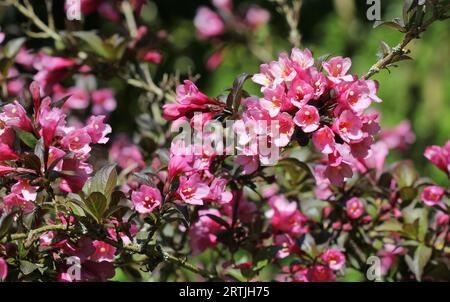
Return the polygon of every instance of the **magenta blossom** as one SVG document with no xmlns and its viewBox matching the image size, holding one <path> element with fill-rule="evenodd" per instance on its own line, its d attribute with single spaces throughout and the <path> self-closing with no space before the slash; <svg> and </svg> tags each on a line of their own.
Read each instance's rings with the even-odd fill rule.
<svg viewBox="0 0 450 302">
<path fill-rule="evenodd" d="M 364 212 L 364 205 L 362 201 L 358 198 L 357 197 L 353 197 L 346 202 L 347 216 L 351 219 L 358 219 Z"/>
<path fill-rule="evenodd" d="M 225 32 L 225 25 L 219 15 L 207 7 L 203 6 L 197 10 L 196 15 L 194 19 L 194 24 L 200 37 L 205 39 L 215 37 L 220 35 Z"/>
<path fill-rule="evenodd" d="M 177 192 L 178 197 L 183 201 L 189 204 L 196 205 L 203 205 L 203 199 L 207 197 L 209 193 L 209 189 L 208 185 L 203 182 L 199 174 L 195 174 L 189 177 L 184 176 L 180 177 L 180 183 Z"/>
<path fill-rule="evenodd" d="M 26 131 L 31 131 L 32 129 L 31 121 L 22 105 L 15 101 L 13 103 L 7 104 L 3 107 L 3 111 L 0 115 L 0 119 L 5 125 L 10 127 L 14 126 Z"/>
<path fill-rule="evenodd" d="M 315 147 L 322 153 L 324 154 L 328 154 L 333 153 L 335 149 L 335 145 L 334 134 L 332 130 L 327 126 L 325 126 L 313 133 L 312 139 Z"/>
<path fill-rule="evenodd" d="M 90 255 L 89 259 L 96 262 L 100 262 L 104 261 L 109 262 L 113 262 L 115 254 L 117 249 L 114 247 L 102 241 L 101 241 L 96 240 L 92 243 L 96 251 L 91 255 Z"/>
<path fill-rule="evenodd" d="M 429 186 L 425 187 L 421 194 L 421 198 L 424 203 L 429 206 L 432 206 L 440 204 L 445 193 L 445 189 L 439 186 Z M 446 206 L 442 204 L 444 207 Z"/>
<path fill-rule="evenodd" d="M 450 177 L 450 141 L 448 141 L 443 147 L 437 146 L 431 146 L 427 147 L 425 151 L 424 156 L 440 169 L 443 171 Z"/>
<path fill-rule="evenodd" d="M 8 267 L 6 261 L 5 262 L 4 258 L 0 257 L 0 280 L 3 281 L 5 280 L 8 274 Z"/>
<path fill-rule="evenodd" d="M 201 254 L 205 249 L 210 248 L 216 246 L 217 242 L 217 236 L 214 234 L 218 231 L 224 228 L 224 227 L 206 215 L 213 215 L 219 217 L 221 216 L 220 212 L 216 209 L 209 209 L 207 210 L 199 210 L 199 217 L 198 221 L 193 224 L 190 228 L 189 233 L 190 245 L 194 256 Z"/>
<path fill-rule="evenodd" d="M 101 115 L 97 116 L 90 116 L 87 122 L 86 128 L 85 128 L 88 134 L 91 138 L 92 143 L 97 144 L 106 144 L 109 140 L 109 138 L 105 136 L 111 133 L 112 130 L 110 125 L 104 123 L 104 121 L 106 117 Z"/>
<path fill-rule="evenodd" d="M 319 113 L 316 107 L 307 105 L 303 105 L 300 109 L 296 114 L 294 120 L 295 124 L 302 128 L 302 129 L 305 133 L 309 133 L 314 131 L 318 129 L 319 125 L 320 118 Z"/>
<path fill-rule="evenodd" d="M 157 207 L 161 205 L 162 199 L 160 191 L 157 189 L 146 185 L 142 185 L 139 190 L 132 192 L 131 199 L 135 207 L 136 211 L 142 214 L 150 213 Z"/>
<path fill-rule="evenodd" d="M 343 112 L 335 122 L 333 126 L 333 130 L 347 143 L 353 143 L 360 142 L 363 138 L 362 123 L 358 116 L 352 112 L 348 110 Z"/>
<path fill-rule="evenodd" d="M 344 266 L 345 262 L 345 255 L 340 251 L 336 249 L 332 248 L 330 248 L 321 254 L 321 258 L 328 266 L 331 270 L 339 270 Z"/>
<path fill-rule="evenodd" d="M 266 24 L 270 19 L 270 13 L 266 10 L 256 5 L 252 5 L 246 12 L 245 21 L 251 28 L 258 28 Z"/>
<path fill-rule="evenodd" d="M 114 92 L 110 89 L 106 88 L 102 89 L 100 89 L 93 92 L 92 93 L 92 101 L 93 105 L 92 110 L 93 114 L 99 115 L 100 114 L 107 114 L 115 110 L 117 106 L 117 102 L 114 96 Z"/>
</svg>

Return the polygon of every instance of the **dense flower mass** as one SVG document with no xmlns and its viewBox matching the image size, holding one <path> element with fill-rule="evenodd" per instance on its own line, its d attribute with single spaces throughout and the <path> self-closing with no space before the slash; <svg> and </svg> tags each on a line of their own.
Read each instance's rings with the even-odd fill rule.
<svg viewBox="0 0 450 302">
<path fill-rule="evenodd" d="M 10 168 L 12 172 L 19 172 L 22 178 L 29 177 L 30 181 L 21 180 L 13 186 L 11 194 L 5 196 L 5 206 L 10 209 L 13 204 L 20 205 L 25 208 L 32 209 L 36 194 L 30 194 L 31 190 L 36 190 L 45 176 L 60 178 L 60 190 L 67 192 L 78 192 L 84 184 L 92 170 L 92 166 L 86 162 L 90 158 L 91 145 L 96 144 L 104 144 L 110 140 L 106 137 L 111 131 L 111 127 L 105 123 L 105 116 L 91 116 L 88 120 L 86 125 L 71 124 L 67 121 L 65 112 L 56 106 L 49 97 L 41 98 L 38 84 L 34 81 L 30 86 L 30 91 L 33 97 L 34 114 L 31 119 L 22 105 L 18 101 L 5 105 L 0 115 L 0 122 L 2 126 L 1 136 L 2 158 L 4 169 Z M 18 152 L 25 152 L 20 147 L 17 151 L 13 141 L 18 139 L 22 141 L 23 146 L 30 148 L 41 148 L 41 152 L 46 159 L 42 166 L 35 166 L 31 169 L 25 157 Z M 5 177 L 9 174 L 5 172 Z"/>
<path fill-rule="evenodd" d="M 303 51 L 294 48 L 290 56 L 282 53 L 277 61 L 261 65 L 259 74 L 253 75 L 253 81 L 261 86 L 261 91 L 264 95 L 260 102 L 262 115 L 267 113 L 271 119 L 279 119 L 280 115 L 286 115 L 285 119 L 289 120 L 293 119 L 296 126 L 295 132 L 293 124 L 284 132 L 290 138 L 294 132 L 299 136 L 311 138 L 317 150 L 327 156 L 324 174 L 333 184 L 340 184 L 353 175 L 349 164 L 366 158 L 374 151 L 370 149 L 374 141 L 374 137 L 378 132 L 378 115 L 368 114 L 364 112 L 374 102 L 382 102 L 376 95 L 377 83 L 370 80 L 363 80 L 347 73 L 351 65 L 350 58 L 334 57 L 316 67 L 311 53 L 307 48 Z M 326 73 L 320 72 L 322 68 Z"/>
<path fill-rule="evenodd" d="M 278 15 L 247 1 L 212 0 L 209 6 L 194 7 L 185 22 L 174 28 L 156 17 L 164 5 L 142 0 L 66 0 L 60 5 L 16 0 L 11 10 L 0 33 L 0 241 L 0 281 L 49 281 L 72 282 L 113 281 L 278 281 L 303 282 L 356 281 L 448 281 L 450 248 L 450 142 L 427 147 L 413 144 L 425 140 L 415 121 L 404 120 L 390 128 L 380 128 L 383 108 L 374 75 L 408 58 L 405 47 L 391 48 L 383 42 L 379 60 L 362 77 L 352 73 L 352 59 L 340 56 L 314 57 L 310 49 L 300 49 L 302 34 L 298 32 L 301 1 L 274 1 L 264 7 L 277 6 Z M 395 27 L 406 34 L 406 43 L 423 33 L 434 20 L 422 22 L 418 16 L 446 19 L 438 1 L 405 1 L 404 20 L 396 20 Z M 213 81 L 235 67 L 243 68 L 260 66 L 257 74 L 240 74 L 216 96 L 205 92 L 218 89 Z M 291 31 L 277 38 L 269 20 L 284 16 Z M 208 75 L 198 82 L 199 62 L 205 59 Z M 10 23 L 18 13 L 29 22 L 25 27 Z M 283 52 L 273 61 L 273 54 L 282 47 L 293 47 L 289 53 Z M 431 168 L 422 170 L 437 179 L 426 177 L 415 168 L 428 164 Z M 52 11 L 65 14 L 65 22 L 51 16 Z M 251 53 L 252 57 L 245 64 L 237 59 Z M 95 29 L 96 19 L 103 23 Z M 228 63 L 215 71 L 222 61 Z M 164 23 L 168 28 L 155 28 Z M 184 3 L 180 10 L 191 5 Z"/>
</svg>

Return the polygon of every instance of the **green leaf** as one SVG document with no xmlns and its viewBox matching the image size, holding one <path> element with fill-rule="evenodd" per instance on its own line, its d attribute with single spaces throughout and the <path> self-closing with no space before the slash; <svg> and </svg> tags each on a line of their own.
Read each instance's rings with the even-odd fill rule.
<svg viewBox="0 0 450 302">
<path fill-rule="evenodd" d="M 400 198 L 404 201 L 408 202 L 413 200 L 417 197 L 418 193 L 418 191 L 416 188 L 410 187 L 402 187 L 399 192 Z"/>
<path fill-rule="evenodd" d="M 412 187 L 417 179 L 418 179 L 418 175 L 416 169 L 415 171 L 414 164 L 410 161 L 402 161 L 398 163 L 394 169 L 393 173 L 394 177 L 397 182 L 400 189 L 406 187 Z"/>
<path fill-rule="evenodd" d="M 17 54 L 22 46 L 25 42 L 27 40 L 23 37 L 21 37 L 9 41 L 5 46 L 4 49 L 4 53 L 5 57 L 9 59 L 13 59 Z"/>
<path fill-rule="evenodd" d="M 113 58 L 113 53 L 107 48 L 105 44 L 99 36 L 93 32 L 85 31 L 77 31 L 79 32 L 74 32 L 73 35 L 84 41 L 89 47 L 93 52 L 104 58 L 109 59 Z"/>
<path fill-rule="evenodd" d="M 252 269 L 255 271 L 258 271 L 262 269 L 268 265 L 272 259 L 274 259 L 277 253 L 281 248 L 282 247 L 276 246 L 272 246 L 258 251 L 253 260 L 254 265 Z"/>
<path fill-rule="evenodd" d="M 36 145 L 37 142 L 37 138 L 31 133 L 23 130 L 17 127 L 14 126 L 12 127 L 15 133 L 22 142 L 29 147 L 34 149 Z"/>
<path fill-rule="evenodd" d="M 228 108 L 232 108 L 235 113 L 239 110 L 240 105 L 243 92 L 243 86 L 246 80 L 250 78 L 252 76 L 245 73 L 243 73 L 236 77 L 233 83 L 233 86 L 227 98 L 227 99 L 226 103 Z"/>
<path fill-rule="evenodd" d="M 107 207 L 107 202 L 106 198 L 102 193 L 98 192 L 92 192 L 85 201 L 85 204 L 91 215 L 98 222 L 100 222 Z"/>
<path fill-rule="evenodd" d="M 39 266 L 35 264 L 25 260 L 21 260 L 20 263 L 20 268 L 21 272 L 25 275 L 29 275 L 30 274 L 34 271 L 39 268 Z"/>
<path fill-rule="evenodd" d="M 408 266 L 413 273 L 418 281 L 422 281 L 422 277 L 424 269 L 429 261 L 432 254 L 432 250 L 431 248 L 424 245 L 419 245 L 415 251 L 414 255 L 414 259 L 413 259 L 408 255 L 405 256 L 405 259 Z"/>
<path fill-rule="evenodd" d="M 291 188 L 295 188 L 308 178 L 314 179 L 313 173 L 309 167 L 306 163 L 302 162 L 295 158 L 287 158 L 279 161 L 277 167 L 281 168 L 281 172 L 279 176 L 283 178 L 283 179 L 287 181 Z"/>
<path fill-rule="evenodd" d="M 389 219 L 391 220 L 388 220 L 383 223 L 375 228 L 375 231 L 382 232 L 401 232 L 403 229 L 403 227 L 401 223 L 394 219 Z"/>
<path fill-rule="evenodd" d="M 85 191 L 88 195 L 94 192 L 100 192 L 105 196 L 107 201 L 108 206 L 111 200 L 111 195 L 113 191 L 117 184 L 117 172 L 115 168 L 117 166 L 114 164 L 110 164 L 103 167 L 90 179 L 89 183 L 89 187 L 87 191 Z"/>
<path fill-rule="evenodd" d="M 15 217 L 17 212 L 15 211 L 3 216 L 0 220 L 0 239 L 2 239 L 8 232 L 11 226 L 14 221 L 14 217 Z"/>
<path fill-rule="evenodd" d="M 86 216 L 85 212 L 81 206 L 75 202 L 71 201 L 70 200 L 67 204 L 67 205 L 75 216 L 84 217 Z"/>
</svg>

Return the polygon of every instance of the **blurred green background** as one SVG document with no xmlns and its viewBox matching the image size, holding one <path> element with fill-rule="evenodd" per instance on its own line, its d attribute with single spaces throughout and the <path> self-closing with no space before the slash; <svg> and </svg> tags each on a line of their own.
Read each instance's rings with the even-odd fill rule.
<svg viewBox="0 0 450 302">
<path fill-rule="evenodd" d="M 379 96 L 383 99 L 383 103 L 374 105 L 382 114 L 382 127 L 393 127 L 403 120 L 410 120 L 417 139 L 408 151 L 403 154 L 392 152 L 389 161 L 407 157 L 413 159 L 419 169 L 442 185 L 448 185 L 448 178 L 423 157 L 425 147 L 432 144 L 443 145 L 450 137 L 450 22 L 439 22 L 432 25 L 428 31 L 423 34 L 421 39 L 413 41 L 408 47 L 414 60 L 400 62 L 398 68 L 390 68 L 391 72 L 383 71 L 373 78 L 380 83 Z M 351 72 L 360 75 L 364 74 L 377 59 L 381 39 L 393 47 L 401 41 L 403 35 L 394 29 L 385 27 L 373 28 L 373 22 L 366 19 L 367 1 L 355 0 L 304 0 L 301 12 L 300 31 L 302 35 L 302 47 L 309 47 L 316 57 L 326 54 L 349 56 L 353 61 Z M 250 73 L 257 72 L 260 62 L 244 43 L 232 42 L 225 48 L 223 63 L 215 70 L 209 73 L 204 67 L 208 56 L 213 53 L 210 41 L 198 41 L 192 22 L 196 9 L 200 5 L 212 6 L 209 1 L 187 1 L 165 0 L 156 2 L 154 9 L 158 9 L 157 18 L 151 22 L 169 30 L 171 42 L 175 45 L 174 51 L 182 56 L 175 61 L 167 63 L 183 71 L 190 70 L 201 75 L 199 86 L 210 95 L 220 94 L 224 88 L 230 86 L 235 76 L 243 72 Z M 234 1 L 236 9 L 244 8 L 251 4 L 257 4 L 271 11 L 271 19 L 268 26 L 258 32 L 258 43 L 270 45 L 273 58 L 281 51 L 289 51 L 290 47 L 287 37 L 288 29 L 283 16 L 276 11 L 275 4 L 269 1 Z M 381 0 L 382 20 L 388 20 L 401 16 L 403 1 L 399 0 L 391 1 Z M 258 88 L 250 83 L 246 87 L 250 92 L 258 93 Z"/>
</svg>

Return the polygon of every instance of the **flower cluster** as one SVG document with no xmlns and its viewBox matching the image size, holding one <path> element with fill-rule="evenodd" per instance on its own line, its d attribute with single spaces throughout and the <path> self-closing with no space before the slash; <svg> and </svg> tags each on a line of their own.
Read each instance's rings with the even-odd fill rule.
<svg viewBox="0 0 450 302">
<path fill-rule="evenodd" d="M 0 115 L 1 134 L 0 147 L 1 151 L 0 160 L 1 176 L 11 176 L 14 181 L 9 194 L 3 198 L 2 210 L 8 211 L 17 206 L 28 212 L 33 211 L 37 191 L 48 186 L 48 182 L 56 178 L 60 178 L 59 189 L 65 192 L 78 192 L 82 187 L 92 171 L 92 166 L 86 161 L 90 158 L 91 145 L 96 144 L 105 144 L 109 140 L 107 136 L 111 131 L 111 127 L 105 123 L 105 116 L 91 116 L 85 125 L 71 124 L 67 121 L 65 113 L 48 97 L 41 99 L 39 86 L 35 81 L 29 86 L 33 101 L 34 114 L 30 119 L 25 109 L 17 100 L 4 106 Z"/>
<path fill-rule="evenodd" d="M 322 173 L 334 184 L 342 184 L 344 180 L 352 177 L 352 164 L 369 156 L 371 147 L 374 142 L 374 136 L 379 131 L 378 120 L 378 114 L 370 114 L 364 113 L 373 102 L 382 102 L 376 95 L 377 89 L 377 83 L 370 80 L 358 79 L 357 76 L 348 74 L 351 64 L 350 58 L 334 57 L 325 62 L 314 65 L 314 60 L 309 50 L 293 49 L 290 56 L 282 52 L 278 61 L 261 65 L 259 74 L 253 76 L 253 81 L 261 86 L 261 92 L 265 95 L 260 100 L 261 114 L 271 119 L 276 119 L 286 121 L 281 127 L 289 139 L 295 131 L 296 136 L 311 138 L 316 149 L 326 156 L 326 168 Z M 321 72 L 322 67 L 326 74 Z"/>
</svg>

